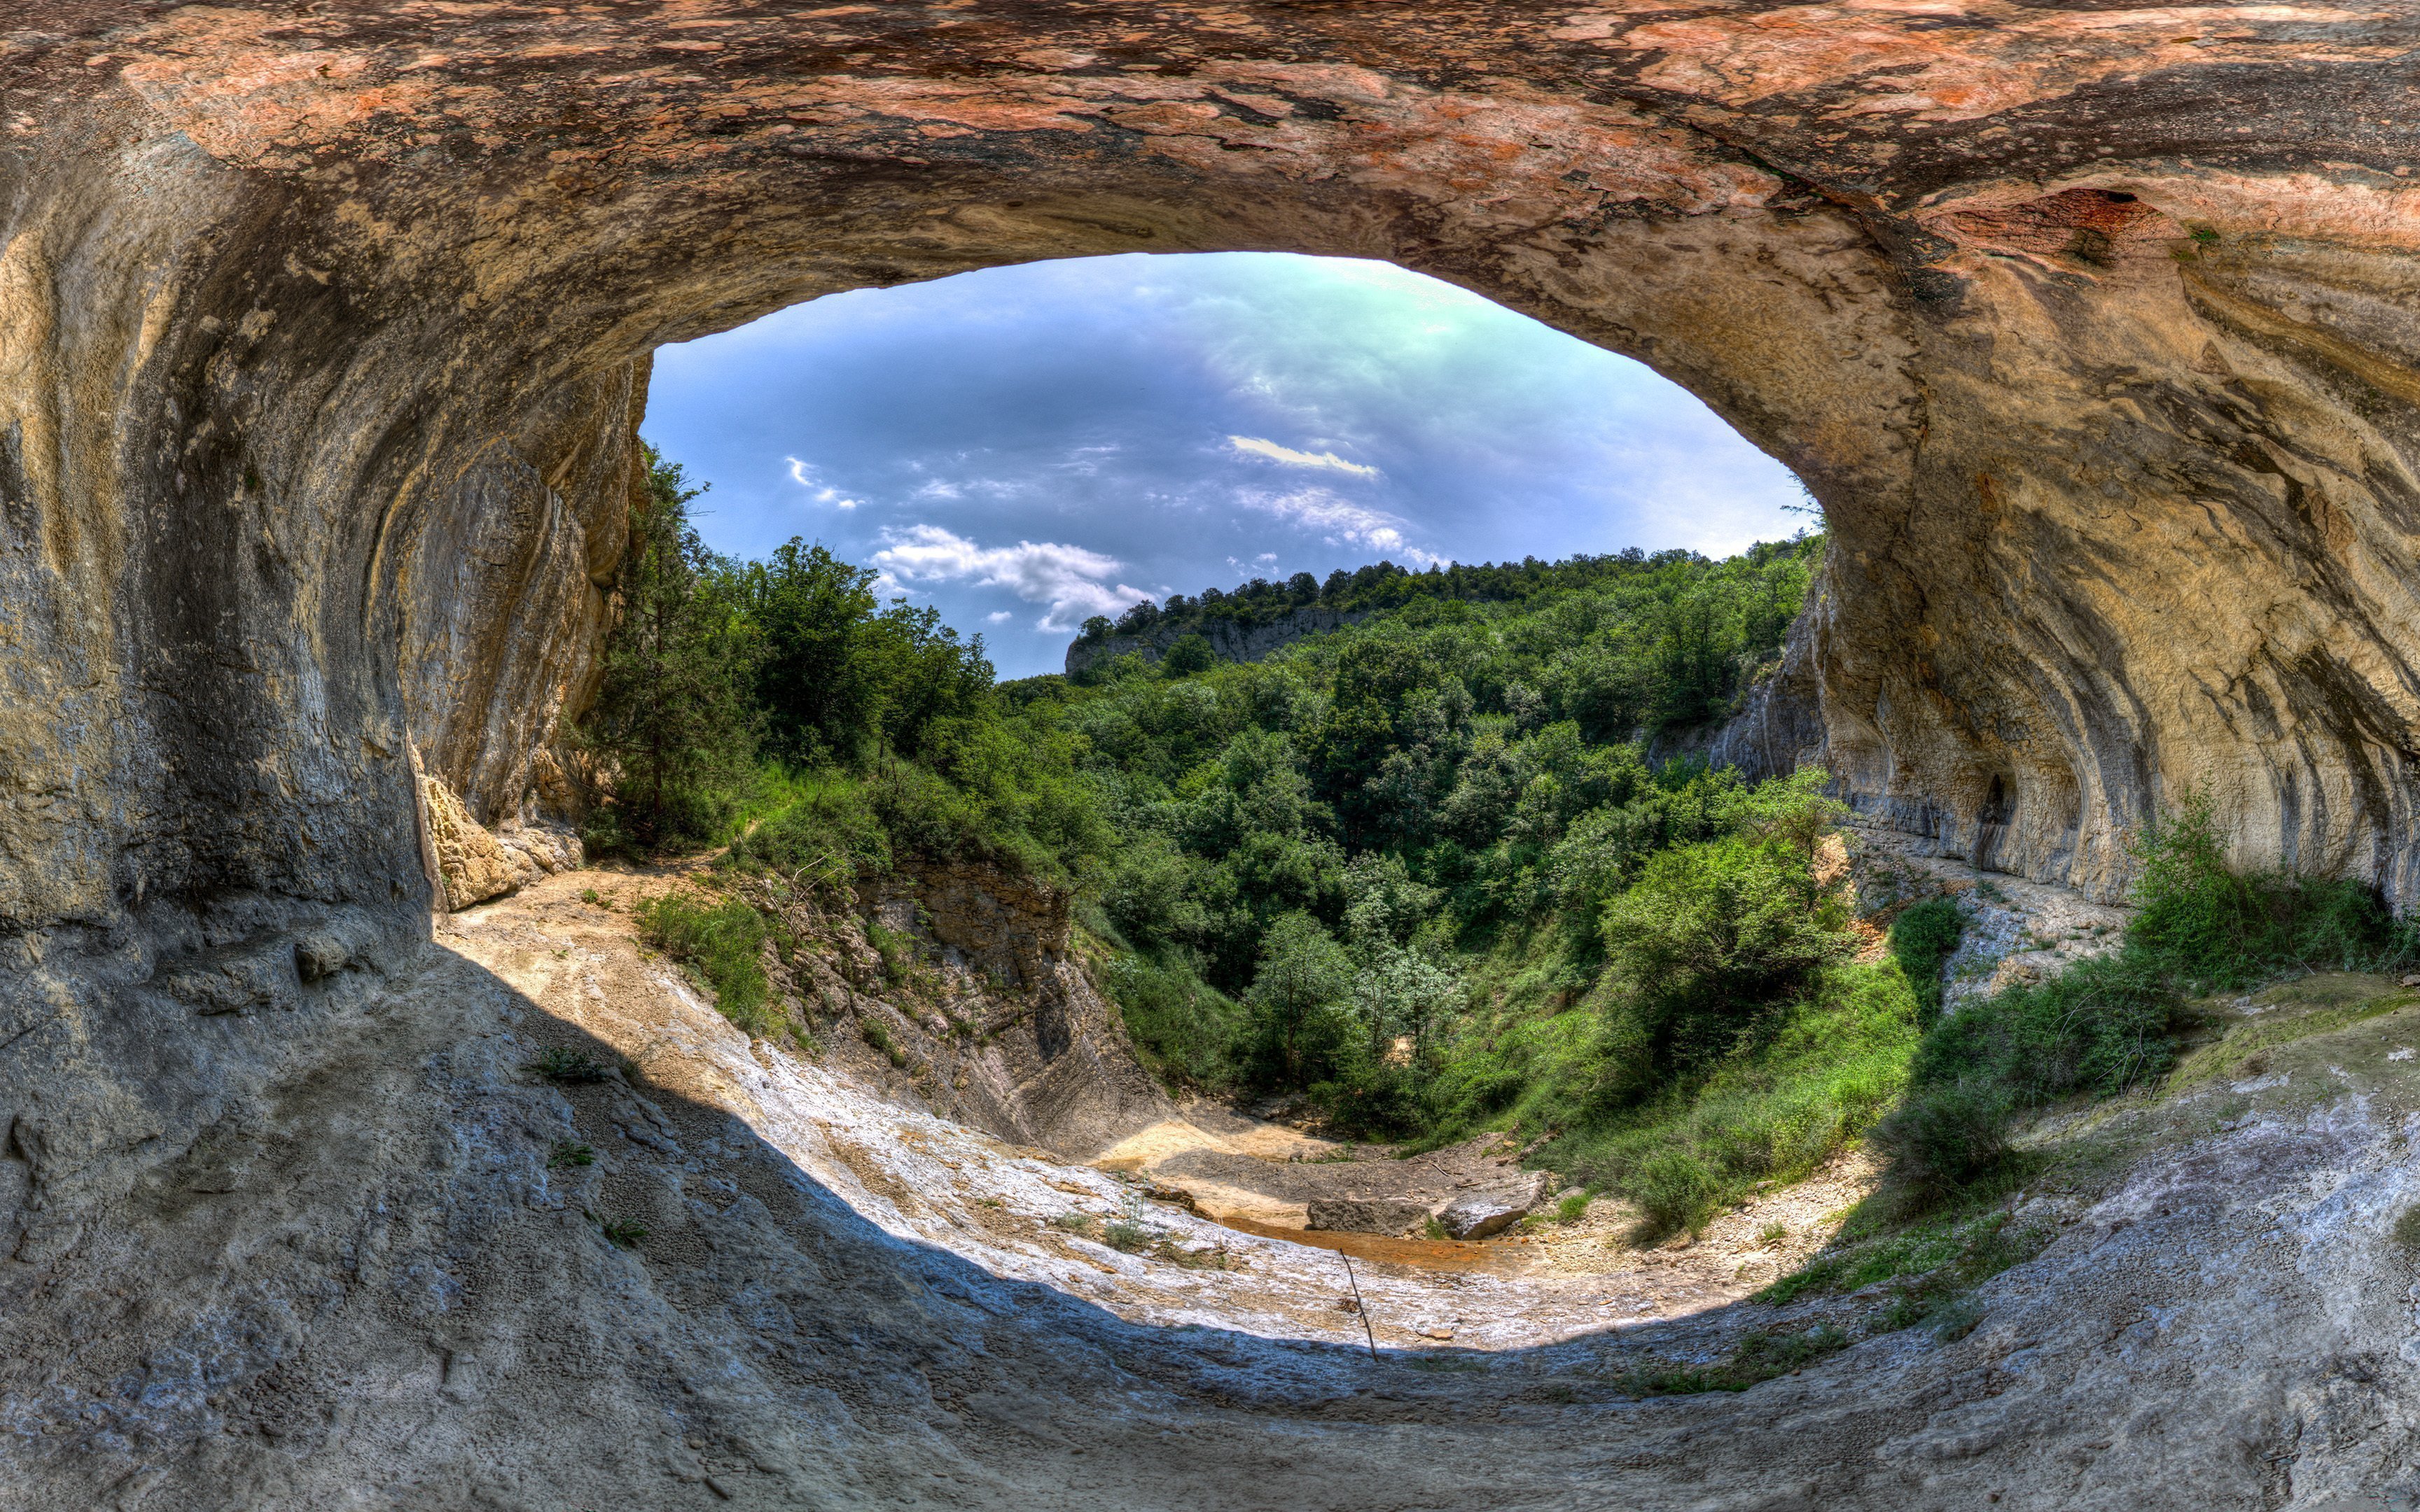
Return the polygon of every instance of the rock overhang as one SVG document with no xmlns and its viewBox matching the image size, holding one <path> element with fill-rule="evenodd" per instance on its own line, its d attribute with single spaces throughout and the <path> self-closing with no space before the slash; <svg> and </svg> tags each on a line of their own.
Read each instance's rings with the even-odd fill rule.
<svg viewBox="0 0 2420 1512">
<path fill-rule="evenodd" d="M 67 6 L 5 34 L 8 320 L 0 359 L 22 377 L 8 480 L 23 540 L 48 554 L 16 594 L 50 629 L 13 651 L 20 687 L 62 688 L 88 662 L 78 718 L 18 718 L 0 738 L 8 764 L 66 796 L 10 868 L 12 919 L 104 918 L 143 891 L 237 887 L 342 902 L 367 872 L 407 888 L 399 753 L 410 744 L 485 822 L 531 809 L 560 722 L 585 701 L 628 495 L 647 351 L 820 293 L 1052 255 L 1260 248 L 1383 257 L 1450 279 L 1659 367 L 1799 472 L 1825 505 L 1835 550 L 1792 686 L 1820 711 L 1827 758 L 1854 797 L 1960 852 L 1976 850 L 1995 779 L 1994 865 L 2111 895 L 2127 878 L 2123 833 L 2187 786 L 2213 792 L 2246 854 L 2410 887 L 2413 532 L 2412 325 L 2397 296 L 2415 231 L 2408 132 L 2390 107 L 2413 28 L 2400 12 L 2337 7 L 2073 9 L 2011 5 L 1446 7 L 818 5 L 666 0 L 610 6 Z"/>
</svg>

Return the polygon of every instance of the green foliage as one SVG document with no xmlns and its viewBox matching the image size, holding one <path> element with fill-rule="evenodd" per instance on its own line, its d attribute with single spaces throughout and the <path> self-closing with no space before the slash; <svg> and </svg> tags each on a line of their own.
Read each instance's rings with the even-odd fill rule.
<svg viewBox="0 0 2420 1512">
<path fill-rule="evenodd" d="M 1694 1394 L 1714 1391 L 1736 1392 L 1798 1369 L 1845 1349 L 1853 1341 L 1845 1332 L 1826 1322 L 1798 1333 L 1767 1331 L 1746 1335 L 1727 1358 L 1710 1365 L 1676 1365 L 1629 1371 L 1618 1379 L 1621 1389 L 1633 1396 Z"/>
<path fill-rule="evenodd" d="M 1812 775 L 1766 784 L 1746 808 L 1761 819 L 1739 835 L 1654 855 L 1637 885 L 1606 903 L 1603 926 L 1607 957 L 1626 997 L 1614 1026 L 1634 1084 L 1695 1070 L 1761 1042 L 1810 995 L 1826 967 L 1845 960 L 1854 948 L 1843 890 L 1814 882 L 1807 817 L 1825 811 Z"/>
<path fill-rule="evenodd" d="M 1891 922 L 1888 938 L 1890 950 L 1916 995 L 1920 1022 L 1929 1026 L 1940 1015 L 1944 987 L 1942 977 L 1945 964 L 1959 945 L 1964 927 L 1964 916 L 1953 900 L 1935 897 L 1904 908 Z"/>
<path fill-rule="evenodd" d="M 565 1169 L 587 1167 L 594 1164 L 595 1156 L 593 1148 L 582 1142 L 562 1137 L 552 1143 L 546 1165 L 549 1169 Z"/>
<path fill-rule="evenodd" d="M 543 1080 L 561 1085 L 584 1085 L 601 1082 L 612 1074 L 612 1066 L 584 1051 L 551 1046 L 542 1051 L 524 1069 Z"/>
<path fill-rule="evenodd" d="M 885 1025 L 878 1019 L 868 1016 L 859 1019 L 860 1035 L 865 1043 L 886 1057 L 894 1069 L 905 1070 L 910 1061 L 908 1054 L 894 1043 Z"/>
<path fill-rule="evenodd" d="M 1159 663 L 1159 670 L 1162 677 L 1178 678 L 1207 671 L 1217 663 L 1218 658 L 1208 640 L 1197 632 L 1180 637 L 1164 653 Z"/>
<path fill-rule="evenodd" d="M 647 1236 L 648 1229 L 635 1221 L 624 1219 L 609 1220 L 589 1212 L 588 1217 L 597 1224 L 601 1235 L 616 1248 L 632 1249 Z"/>
<path fill-rule="evenodd" d="M 2072 1096 L 2110 1097 L 2159 1075 L 2171 1065 L 2187 999 L 2195 995 L 2241 988 L 2289 969 L 2388 970 L 2412 959 L 2412 936 L 2371 892 L 2350 884 L 2230 869 L 2207 800 L 2189 795 L 2178 811 L 2141 839 L 2135 914 L 2117 952 L 2076 962 L 2049 979 L 1963 1006 L 1930 1028 L 1912 1066 L 1914 1084 L 1903 1107 L 1876 1131 L 1876 1143 L 1893 1157 L 1894 1182 L 1918 1203 L 1940 1203 L 2009 1179 L 2008 1125 L 2024 1111 Z"/>
<path fill-rule="evenodd" d="M 611 775 L 597 799 L 587 838 L 594 850 L 654 849 L 716 838 L 736 810 L 752 773 L 760 717 L 750 693 L 758 664 L 755 637 L 732 585 L 733 564 L 706 550 L 689 517 L 689 502 L 705 490 L 685 486 L 681 468 L 647 449 L 647 493 L 630 514 L 629 532 L 614 591 L 615 615 L 602 650 L 599 686 L 595 703 L 574 734 L 582 748 Z"/>
<path fill-rule="evenodd" d="M 1331 1076 L 1353 1047 L 1351 1025 L 1343 1011 L 1353 984 L 1353 963 L 1341 945 L 1310 915 L 1298 912 L 1281 916 L 1265 933 L 1260 967 L 1243 999 L 1248 1012 L 1246 1058 L 1254 1081 L 1264 1086 L 1301 1087 Z"/>
<path fill-rule="evenodd" d="M 642 939 L 683 964 L 711 995 L 719 1011 L 748 1033 L 764 1036 L 780 1026 L 780 1015 L 768 1011 L 772 992 L 760 955 L 772 932 L 766 919 L 746 903 L 734 899 L 713 905 L 686 893 L 669 892 L 641 903 L 634 911 Z"/>
<path fill-rule="evenodd" d="M 1209 1090 L 1226 1089 L 1237 1076 L 1233 1057 L 1246 1019 L 1241 1008 L 1181 967 L 1162 967 L 1137 954 L 1112 956 L 1100 974 L 1101 985 L 1117 1008 L 1130 1040 L 1150 1068 L 1171 1085 Z"/>
</svg>

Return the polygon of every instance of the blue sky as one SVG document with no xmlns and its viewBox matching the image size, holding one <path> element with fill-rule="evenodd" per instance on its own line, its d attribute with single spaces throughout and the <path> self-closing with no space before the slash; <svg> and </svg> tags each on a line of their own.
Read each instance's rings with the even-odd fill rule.
<svg viewBox="0 0 2420 1512">
<path fill-rule="evenodd" d="M 702 533 L 719 550 L 758 557 L 795 534 L 884 571 L 886 591 L 939 606 L 948 623 L 984 637 L 1003 677 L 1056 670 L 1077 624 L 1146 597 L 1388 560 L 1406 566 L 1681 546 L 1718 556 L 1797 530 L 1798 483 L 1683 390 L 1644 368 L 1449 285 L 1379 262 L 1264 254 L 1118 256 L 1032 264 L 815 300 L 715 336 L 659 349 L 644 434 L 713 489 L 696 504 Z"/>
</svg>

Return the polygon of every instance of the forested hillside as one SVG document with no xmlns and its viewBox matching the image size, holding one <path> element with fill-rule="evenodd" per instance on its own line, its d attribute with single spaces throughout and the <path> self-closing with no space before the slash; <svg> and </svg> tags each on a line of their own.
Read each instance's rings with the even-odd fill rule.
<svg viewBox="0 0 2420 1512">
<path fill-rule="evenodd" d="M 1111 660 L 1086 687 L 1051 676 L 994 687 L 980 639 L 963 641 L 928 609 L 876 602 L 870 573 L 796 541 L 759 563 L 715 558 L 695 537 L 678 469 L 659 464 L 652 504 L 639 521 L 603 697 L 585 732 L 600 779 L 591 839 L 610 849 L 731 843 L 728 862 L 811 886 L 888 867 L 911 855 L 988 858 L 1078 888 L 1103 977 L 1140 1047 L 1167 1079 L 1221 1094 L 1301 1096 L 1345 1135 L 1435 1141 L 1507 1119 L 1576 1139 L 1565 1163 L 1650 1193 L 1673 1222 L 1691 1221 L 1732 1185 L 1810 1163 L 1873 1117 L 1894 1092 L 1915 1015 L 1903 985 L 1849 963 L 1845 907 L 1810 867 L 1830 810 L 1815 772 L 1756 788 L 1682 761 L 1651 769 L 1638 740 L 1722 719 L 1777 653 L 1823 549 L 1811 536 L 1714 563 L 1682 552 L 1411 574 L 1387 568 L 1341 577 L 1340 602 L 1381 612 L 1252 665 Z M 1791 1079 L 1791 1106 L 1733 1089 L 1764 1126 L 1761 1149 L 1718 1154 L 1675 1125 L 1748 1067 L 1761 1079 L 1822 1039 L 1822 1086 Z"/>
</svg>

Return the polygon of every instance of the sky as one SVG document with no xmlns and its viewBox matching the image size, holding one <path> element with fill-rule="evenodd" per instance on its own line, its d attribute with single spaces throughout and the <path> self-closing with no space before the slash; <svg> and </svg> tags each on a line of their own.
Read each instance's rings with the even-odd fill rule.
<svg viewBox="0 0 2420 1512">
<path fill-rule="evenodd" d="M 1406 566 L 1680 547 L 1721 556 L 1808 524 L 1798 482 L 1684 391 L 1645 368 L 1447 284 L 1380 262 L 1264 253 L 1113 256 L 1016 265 L 888 289 L 836 293 L 658 353 L 643 435 L 712 489 L 691 508 L 713 548 L 753 558 L 798 535 L 882 572 L 881 591 L 940 608 L 946 623 L 982 636 L 1003 678 L 1061 670 L 1065 644 L 1088 615 L 1119 613 L 1138 599 L 1388 560 Z"/>
</svg>

